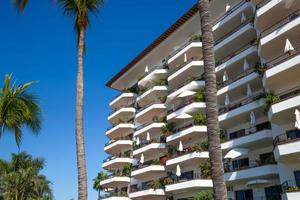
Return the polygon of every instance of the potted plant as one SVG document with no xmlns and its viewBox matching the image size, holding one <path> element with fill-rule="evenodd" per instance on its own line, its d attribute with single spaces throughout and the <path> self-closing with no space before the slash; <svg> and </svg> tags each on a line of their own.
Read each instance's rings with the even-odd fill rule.
<svg viewBox="0 0 300 200">
<path fill-rule="evenodd" d="M 149 183 L 149 187 L 155 190 L 158 189 L 160 189 L 162 186 L 161 182 L 159 181 L 161 180 L 154 180 Z"/>
<path fill-rule="evenodd" d="M 267 67 L 266 64 L 260 63 L 256 63 L 255 66 L 255 71 L 261 76 L 263 76 L 265 71 L 266 71 Z"/>
<path fill-rule="evenodd" d="M 193 116 L 193 120 L 195 125 L 206 125 L 207 121 L 206 115 L 201 111 L 196 112 Z"/>
<path fill-rule="evenodd" d="M 193 100 L 196 102 L 204 102 L 205 100 L 205 96 L 204 89 L 201 89 L 197 90 L 195 94 L 193 96 Z"/>
<path fill-rule="evenodd" d="M 175 125 L 174 123 L 168 123 L 162 127 L 161 130 L 164 136 L 165 134 L 165 136 L 168 135 L 169 135 L 173 132 Z"/>
<path fill-rule="evenodd" d="M 280 102 L 280 97 L 279 97 L 276 95 L 271 91 L 267 93 L 265 99 L 266 108 L 265 106 L 265 112 L 268 112 L 271 106 L 272 105 L 277 103 Z"/>
<path fill-rule="evenodd" d="M 163 183 L 165 185 L 169 185 L 174 183 L 174 180 L 169 176 L 168 176 L 164 178 Z"/>
</svg>

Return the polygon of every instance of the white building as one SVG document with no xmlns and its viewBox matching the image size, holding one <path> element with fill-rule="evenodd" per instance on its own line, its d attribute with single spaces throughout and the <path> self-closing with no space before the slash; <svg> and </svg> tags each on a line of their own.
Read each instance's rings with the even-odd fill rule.
<svg viewBox="0 0 300 200">
<path fill-rule="evenodd" d="M 294 0 L 212 0 L 211 7 L 215 45 L 216 70 L 218 86 L 219 120 L 221 130 L 220 134 L 225 166 L 225 179 L 229 195 L 232 200 L 300 200 L 300 53 L 300 0 Z M 205 118 L 205 102 L 202 94 L 204 89 L 202 50 L 199 13 L 196 4 L 108 82 L 107 86 L 120 91 L 120 95 L 109 103 L 113 110 L 108 119 L 112 126 L 106 133 L 110 140 L 104 150 L 112 156 L 104 161 L 102 166 L 111 173 L 109 178 L 101 182 L 101 186 L 111 192 L 104 200 L 141 200 L 157 200 L 164 199 L 185 200 L 201 191 L 212 191 L 212 182 L 207 171 L 209 155 L 206 148 L 207 140 Z"/>
</svg>

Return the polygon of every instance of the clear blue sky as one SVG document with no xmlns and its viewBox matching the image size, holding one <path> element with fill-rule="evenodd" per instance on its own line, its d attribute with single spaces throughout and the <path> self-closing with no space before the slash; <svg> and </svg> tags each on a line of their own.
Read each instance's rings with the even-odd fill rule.
<svg viewBox="0 0 300 200">
<path fill-rule="evenodd" d="M 77 173 L 75 151 L 74 120 L 76 60 L 76 34 L 74 33 L 72 20 L 67 16 L 62 15 L 62 11 L 49 0 L 31 0 L 28 8 L 24 14 L 17 14 L 10 0 L 0 0 L 0 17 L 1 21 L 0 36 L 0 86 L 6 73 L 12 73 L 18 83 L 35 80 L 40 82 L 33 87 L 32 91 L 39 95 L 43 111 L 43 128 L 40 136 L 36 137 L 25 131 L 21 151 L 26 151 L 32 155 L 44 157 L 48 163 L 43 173 L 53 182 L 54 193 L 57 200 L 68 200 L 72 198 L 77 198 Z M 107 117 L 110 110 L 107 103 L 118 93 L 105 87 L 106 82 L 163 31 L 167 28 L 180 16 L 194 4 L 196 0 L 106 0 L 105 4 L 98 17 L 92 19 L 92 25 L 87 33 L 87 53 L 85 61 L 85 108 L 84 119 L 88 174 L 89 200 L 95 200 L 97 195 L 92 189 L 92 180 L 101 168 L 102 160 L 107 156 L 103 151 L 104 144 L 108 141 L 104 133 L 108 126 Z M 11 153 L 18 151 L 11 134 L 4 134 L 0 141 L 0 158 L 8 159 Z"/>
</svg>

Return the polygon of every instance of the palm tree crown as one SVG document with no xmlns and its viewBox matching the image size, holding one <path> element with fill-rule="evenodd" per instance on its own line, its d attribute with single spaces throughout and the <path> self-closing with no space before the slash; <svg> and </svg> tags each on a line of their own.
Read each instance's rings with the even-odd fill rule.
<svg viewBox="0 0 300 200">
<path fill-rule="evenodd" d="M 36 97 L 27 90 L 34 82 L 27 83 L 17 86 L 13 83 L 12 85 L 12 79 L 11 75 L 6 75 L 3 87 L 0 90 L 0 138 L 4 131 L 9 131 L 14 133 L 16 142 L 19 147 L 22 139 L 22 128 L 25 127 L 29 128 L 34 134 L 38 134 L 41 128 L 41 110 Z"/>
</svg>

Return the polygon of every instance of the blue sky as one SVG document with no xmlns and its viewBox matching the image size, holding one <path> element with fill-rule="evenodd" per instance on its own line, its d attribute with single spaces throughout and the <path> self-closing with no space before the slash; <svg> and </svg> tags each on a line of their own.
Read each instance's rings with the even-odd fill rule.
<svg viewBox="0 0 300 200">
<path fill-rule="evenodd" d="M 0 0 L 0 18 L 2 22 L 2 27 L 0 33 L 0 86 L 6 73 L 12 73 L 18 83 L 34 80 L 39 81 L 31 90 L 39 96 L 43 111 L 43 128 L 39 137 L 33 136 L 25 130 L 21 151 L 26 151 L 32 155 L 44 157 L 47 161 L 47 165 L 43 172 L 53 183 L 54 194 L 57 200 L 66 200 L 77 197 L 77 180 L 74 127 L 76 59 L 76 35 L 73 28 L 73 22 L 70 17 L 62 15 L 62 11 L 50 0 L 31 0 L 30 4 L 24 14 L 17 14 L 10 0 Z M 106 155 L 103 151 L 104 145 L 107 141 L 105 131 L 109 125 L 107 121 L 107 117 L 110 110 L 107 103 L 118 93 L 105 87 L 106 82 L 178 18 L 196 2 L 194 0 L 107 0 L 99 16 L 92 18 L 92 24 L 87 33 L 87 54 L 85 58 L 85 105 L 84 121 L 88 172 L 89 200 L 96 199 L 97 193 L 92 190 L 92 180 L 101 168 L 101 164 Z M 12 134 L 7 133 L 0 139 L 0 158 L 8 159 L 13 152 L 18 152 Z"/>
</svg>

